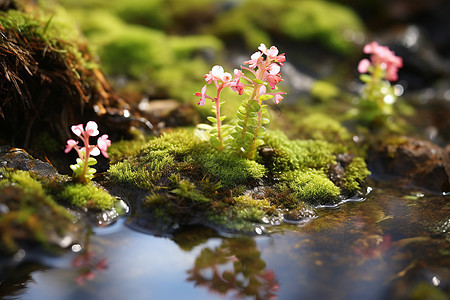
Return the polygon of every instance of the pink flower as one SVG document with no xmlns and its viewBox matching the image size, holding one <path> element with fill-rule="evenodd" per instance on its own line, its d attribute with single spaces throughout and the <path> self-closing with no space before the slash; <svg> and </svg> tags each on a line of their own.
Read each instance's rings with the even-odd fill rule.
<svg viewBox="0 0 450 300">
<path fill-rule="evenodd" d="M 283 92 L 279 92 L 281 93 L 277 93 L 274 95 L 276 103 L 277 104 L 284 98 L 280 95 L 282 94 L 286 94 Z"/>
<path fill-rule="evenodd" d="M 258 51 L 258 52 L 253 53 L 251 56 L 251 60 L 243 62 L 245 63 L 243 64 L 249 64 L 249 67 L 253 69 L 257 66 L 258 62 L 259 62 L 263 60 L 262 55 L 262 53 Z"/>
<path fill-rule="evenodd" d="M 363 52 L 367 54 L 371 54 L 371 61 L 373 65 L 380 65 L 382 69 L 384 69 L 386 73 L 386 79 L 390 81 L 396 81 L 398 78 L 398 69 L 403 66 L 403 62 L 401 57 L 396 56 L 394 52 L 387 47 L 381 46 L 375 41 L 374 41 L 369 44 L 365 45 Z M 362 62 L 361 60 L 358 70 L 362 73 L 360 70 L 361 66 L 361 70 L 365 70 L 365 67 L 369 68 L 366 61 Z"/>
<path fill-rule="evenodd" d="M 259 49 L 262 53 L 267 55 L 267 48 L 264 43 L 261 43 L 258 48 L 258 51 Z"/>
<path fill-rule="evenodd" d="M 279 75 L 275 75 L 269 74 L 267 77 L 267 79 L 272 90 L 274 90 L 276 86 L 277 83 L 283 81 Z"/>
<path fill-rule="evenodd" d="M 278 65 L 279 64 L 273 63 L 268 66 L 267 71 L 272 75 L 276 75 L 280 73 L 281 69 L 282 68 Z"/>
<path fill-rule="evenodd" d="M 273 93 L 267 93 L 266 91 L 266 87 L 263 85 L 262 85 L 259 90 L 259 94 L 260 96 L 265 95 L 271 95 L 275 97 L 276 104 L 278 104 L 283 98 L 284 97 L 280 95 L 287 94 L 283 92 Z"/>
<path fill-rule="evenodd" d="M 371 65 L 369 60 L 368 59 L 364 59 L 360 61 L 358 65 L 358 71 L 361 73 L 366 73 L 368 70 L 370 66 Z"/>
<path fill-rule="evenodd" d="M 107 149 L 110 145 L 111 147 L 111 142 L 108 138 L 108 136 L 109 135 L 105 134 L 98 138 L 97 143 L 97 147 L 101 152 L 101 153 L 104 157 L 108 158 Z"/>
<path fill-rule="evenodd" d="M 67 153 L 71 151 L 78 143 L 78 142 L 72 139 L 70 139 L 67 141 L 66 150 L 65 148 L 65 153 Z"/>
<path fill-rule="evenodd" d="M 208 86 L 204 85 L 201 91 L 201 93 L 197 92 L 196 94 L 195 92 L 195 96 L 201 97 L 202 98 L 198 101 L 197 105 L 201 105 L 201 106 L 205 105 L 206 101 L 205 102 L 206 92 L 207 87 Z"/>
<path fill-rule="evenodd" d="M 208 83 L 206 84 L 210 84 L 212 82 L 213 78 L 212 72 L 210 70 L 209 73 L 204 75 L 205 81 Z"/>
<path fill-rule="evenodd" d="M 212 68 L 211 73 L 213 77 L 213 79 L 220 80 L 221 80 L 222 75 L 224 74 L 224 70 L 222 66 L 216 65 Z"/>
<path fill-rule="evenodd" d="M 273 60 L 276 59 L 279 51 L 278 51 L 277 47 L 273 46 L 271 46 L 271 48 L 266 52 L 268 53 L 266 53 L 269 58 L 269 59 Z"/>
<path fill-rule="evenodd" d="M 229 82 L 231 80 L 232 76 L 230 73 L 226 72 L 225 72 L 221 75 L 220 79 L 225 83 Z"/>
<path fill-rule="evenodd" d="M 237 91 L 239 95 L 242 95 L 244 90 L 244 84 L 241 82 L 240 82 L 239 78 L 236 78 L 231 82 L 230 87 L 232 91 Z"/>
<path fill-rule="evenodd" d="M 286 60 L 285 54 L 283 53 L 279 55 L 275 58 L 275 61 L 279 63 L 282 67 L 283 66 L 283 62 L 287 61 Z"/>
<path fill-rule="evenodd" d="M 71 128 L 72 131 L 75 135 L 80 136 L 81 136 L 84 131 L 83 125 L 81 124 L 77 125 L 73 125 Z"/>
<path fill-rule="evenodd" d="M 86 125 L 86 131 L 85 131 L 88 136 L 97 136 L 99 133 L 98 129 L 98 125 L 93 121 L 89 121 Z"/>
</svg>

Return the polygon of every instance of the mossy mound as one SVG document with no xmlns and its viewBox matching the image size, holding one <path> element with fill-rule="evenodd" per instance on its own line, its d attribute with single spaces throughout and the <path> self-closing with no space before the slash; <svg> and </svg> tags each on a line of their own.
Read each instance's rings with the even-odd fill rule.
<svg viewBox="0 0 450 300">
<path fill-rule="evenodd" d="M 31 4 L 26 6 L 26 11 L 12 10 L 0 11 L 0 32 L 2 36 L 0 43 L 0 60 L 3 75 L 0 80 L 0 143 L 12 143 L 17 146 L 27 147 L 29 151 L 40 158 L 56 156 L 61 153 L 66 140 L 70 137 L 70 126 L 88 120 L 96 120 L 103 124 L 109 117 L 109 111 L 119 112 L 126 104 L 113 91 L 100 71 L 98 62 L 87 45 L 86 41 L 71 21 L 70 16 L 60 7 L 54 4 L 51 11 L 45 11 Z M 41 144 L 44 137 L 51 142 L 43 144 L 54 146 L 35 149 Z M 111 128 L 117 129 L 117 125 L 112 124 Z M 25 1 L 15 1 L 21 3 Z"/>
<path fill-rule="evenodd" d="M 333 144 L 320 140 L 290 140 L 281 132 L 269 131 L 265 138 L 265 145 L 260 148 L 257 160 L 249 160 L 232 153 L 218 151 L 208 143 L 197 138 L 192 131 L 187 129 L 165 134 L 148 142 L 141 152 L 111 166 L 109 173 L 109 179 L 116 183 L 121 183 L 144 190 L 147 194 L 136 206 L 141 208 L 145 213 L 138 212 L 139 218 L 145 218 L 146 227 L 152 222 L 152 226 L 169 228 L 173 224 L 203 224 L 237 230 L 247 230 L 252 224 L 279 217 L 279 209 L 300 211 L 310 206 L 321 204 L 335 204 L 344 198 L 358 192 L 369 173 L 363 159 L 348 154 L 346 148 L 340 144 Z"/>
<path fill-rule="evenodd" d="M 228 11 L 218 16 L 211 27 L 212 32 L 224 38 L 241 38 L 247 45 L 248 49 L 253 49 L 261 43 L 271 44 L 270 37 L 283 36 L 295 41 L 318 41 L 324 46 L 338 53 L 348 53 L 353 48 L 352 43 L 345 38 L 345 33 L 351 32 L 353 34 L 364 32 L 364 27 L 361 20 L 349 9 L 339 4 L 328 1 L 313 1 L 309 0 L 297 1 L 283 0 L 277 1 L 263 0 L 247 0 L 238 4 Z"/>
<path fill-rule="evenodd" d="M 16 251 L 22 246 L 26 244 L 31 245 L 39 245 L 48 250 L 54 251 L 62 247 L 67 247 L 76 236 L 78 225 L 74 224 L 74 218 L 61 206 L 56 203 L 52 197 L 47 194 L 42 184 L 33 178 L 28 172 L 22 171 L 11 171 L 0 167 L 0 205 L 1 209 L 0 216 L 0 252 L 10 254 Z M 65 236 L 69 237 L 69 241 L 67 244 L 63 242 Z"/>
<path fill-rule="evenodd" d="M 119 7 L 93 9 L 87 10 L 78 8 L 72 10 L 74 17 L 78 21 L 83 32 L 89 40 L 96 48 L 101 58 L 105 72 L 113 78 L 125 78 L 135 83 L 134 88 L 158 98 L 169 97 L 185 101 L 192 100 L 192 93 L 203 80 L 204 71 L 210 67 L 205 61 L 208 57 L 215 57 L 224 49 L 221 41 L 212 35 L 198 34 L 193 34 L 181 36 L 168 35 L 160 26 L 151 26 L 145 22 L 139 22 L 139 13 L 127 3 L 126 5 L 115 3 Z M 145 3 L 141 1 L 144 6 L 160 5 L 160 3 Z M 145 17 L 151 21 L 151 14 Z"/>
</svg>

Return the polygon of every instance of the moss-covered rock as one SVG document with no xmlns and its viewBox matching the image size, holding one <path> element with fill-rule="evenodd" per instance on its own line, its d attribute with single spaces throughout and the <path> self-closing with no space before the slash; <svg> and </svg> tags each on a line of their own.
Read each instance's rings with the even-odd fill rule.
<svg viewBox="0 0 450 300">
<path fill-rule="evenodd" d="M 279 217 L 279 209 L 300 211 L 306 206 L 321 204 L 335 204 L 345 197 L 360 190 L 362 184 L 369 173 L 363 159 L 346 154 L 347 149 L 341 144 L 334 144 L 321 140 L 289 140 L 283 133 L 276 131 L 269 131 L 265 138 L 265 145 L 259 149 L 259 157 L 255 160 L 246 159 L 232 153 L 218 151 L 207 142 L 201 140 L 195 136 L 192 130 L 179 130 L 149 141 L 142 151 L 111 166 L 109 173 L 110 180 L 146 191 L 146 195 L 135 205 L 144 211 L 135 213 L 148 225 L 151 218 L 152 226 L 169 229 L 173 226 L 199 224 L 217 226 L 231 230 L 248 230 L 252 223 Z"/>
<path fill-rule="evenodd" d="M 65 248 L 77 239 L 77 231 L 79 231 L 79 225 L 74 224 L 74 217 L 69 214 L 66 209 L 56 203 L 53 197 L 47 194 L 45 189 L 41 183 L 28 172 L 19 170 L 15 170 L 0 168 L 0 237 L 1 241 L 0 246 L 0 252 L 10 254 L 24 246 L 33 246 L 37 245 L 51 251 L 56 251 L 61 248 Z"/>
</svg>

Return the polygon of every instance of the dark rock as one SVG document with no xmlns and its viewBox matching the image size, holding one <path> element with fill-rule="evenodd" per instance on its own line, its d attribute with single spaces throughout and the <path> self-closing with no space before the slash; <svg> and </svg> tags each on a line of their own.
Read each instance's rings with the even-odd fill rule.
<svg viewBox="0 0 450 300">
<path fill-rule="evenodd" d="M 29 154 L 25 150 L 8 146 L 0 146 L 0 167 L 4 167 L 26 171 L 31 171 L 36 173 L 41 176 L 45 177 L 49 179 L 54 179 L 58 176 L 60 176 L 55 168 L 50 164 L 34 158 Z"/>
<path fill-rule="evenodd" d="M 368 165 L 373 174 L 378 176 L 387 175 L 392 175 L 404 179 L 405 183 L 409 183 L 426 189 L 431 191 L 442 192 L 450 192 L 450 147 L 443 148 L 427 141 L 409 137 L 404 137 L 394 141 L 386 141 L 376 148 L 370 156 Z"/>
</svg>

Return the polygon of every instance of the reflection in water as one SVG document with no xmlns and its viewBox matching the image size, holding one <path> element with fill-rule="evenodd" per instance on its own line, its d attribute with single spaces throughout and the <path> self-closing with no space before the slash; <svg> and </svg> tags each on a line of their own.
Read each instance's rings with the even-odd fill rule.
<svg viewBox="0 0 450 300">
<path fill-rule="evenodd" d="M 243 298 L 246 296 L 252 296 L 256 299 L 276 299 L 276 293 L 279 289 L 279 284 L 272 269 L 266 270 L 266 264 L 261 258 L 256 242 L 251 238 L 236 238 L 232 239 L 224 239 L 218 247 L 212 248 L 204 248 L 196 259 L 193 268 L 187 271 L 189 275 L 188 280 L 194 282 L 196 286 L 201 286 L 206 287 L 209 291 L 218 293 L 222 295 L 228 295 L 232 294 L 236 298 Z"/>
<path fill-rule="evenodd" d="M 90 281 L 95 279 L 98 273 L 98 272 L 106 270 L 108 267 L 106 262 L 106 258 L 97 259 L 92 251 L 90 251 L 90 237 L 92 233 L 91 230 L 87 230 L 85 237 L 84 247 L 83 251 L 79 245 L 73 245 L 72 248 L 73 251 L 81 250 L 78 256 L 73 259 L 71 266 L 77 270 L 77 277 L 73 280 L 80 285 L 84 285 L 85 281 Z"/>
<path fill-rule="evenodd" d="M 14 264 L 6 268 L 0 263 L 0 296 L 21 299 L 130 299 L 136 300 L 159 299 L 230 299 L 234 298 L 255 299 L 384 299 L 447 299 L 450 292 L 450 195 L 439 195 L 402 190 L 384 185 L 377 187 L 365 202 L 346 203 L 334 209 L 318 209 L 318 218 L 301 226 L 286 224 L 270 228 L 271 235 L 254 237 L 221 237 L 208 228 L 191 228 L 177 234 L 172 239 L 156 237 L 134 231 L 123 225 L 124 219 L 109 227 L 95 229 L 95 234 L 88 234 L 84 246 L 74 245 L 70 254 L 57 258 L 32 257 L 28 251 L 21 265 Z M 33 260 L 41 263 L 38 270 L 28 268 Z"/>
</svg>

